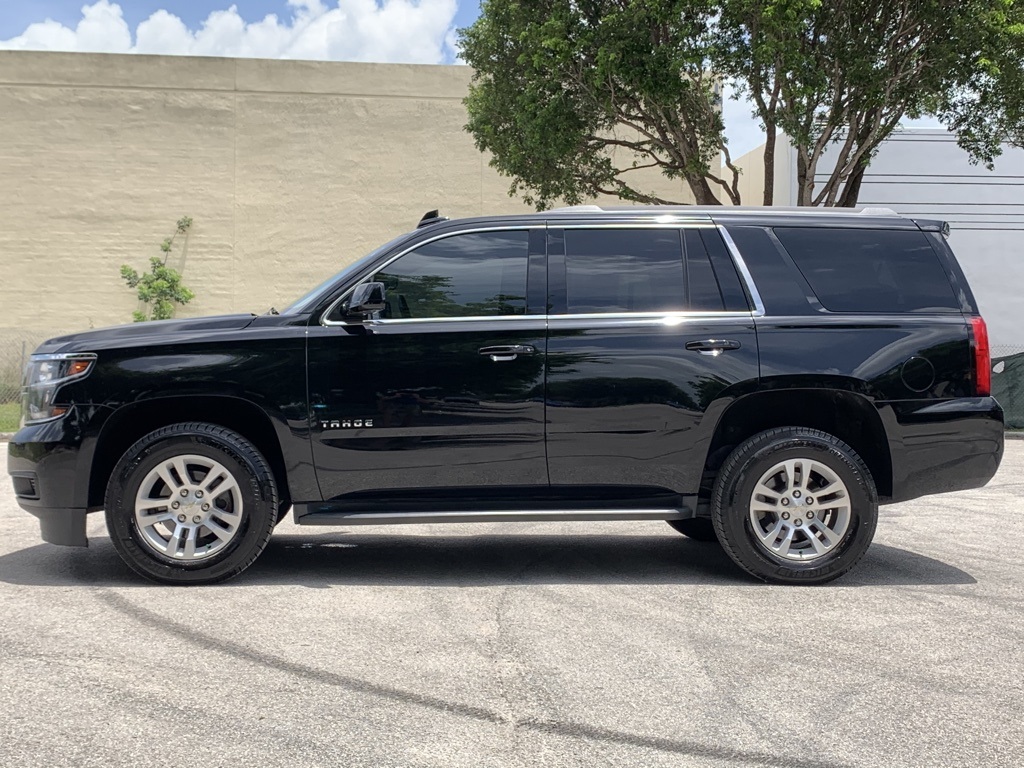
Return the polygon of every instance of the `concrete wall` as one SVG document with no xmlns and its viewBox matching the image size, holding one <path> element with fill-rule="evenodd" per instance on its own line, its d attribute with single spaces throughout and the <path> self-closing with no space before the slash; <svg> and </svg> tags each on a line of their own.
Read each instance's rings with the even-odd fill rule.
<svg viewBox="0 0 1024 768">
<path fill-rule="evenodd" d="M 464 99 L 471 73 L 468 67 L 334 63 L 121 55 L 0 52 L 0 288 L 1 326 L 44 331 L 62 331 L 127 322 L 138 303 L 117 274 L 121 263 L 144 267 L 181 215 L 195 219 L 184 250 L 176 249 L 170 263 L 184 269 L 185 282 L 198 293 L 180 316 L 279 308 L 380 243 L 412 228 L 425 211 L 435 208 L 452 217 L 525 210 L 523 204 L 507 197 L 508 181 L 492 170 L 464 130 Z M 684 186 L 651 174 L 647 183 L 664 196 L 692 200 Z"/>
<path fill-rule="evenodd" d="M 741 197 L 741 204 L 745 206 L 759 206 L 763 204 L 764 184 L 764 144 L 738 158 L 733 163 L 742 171 L 738 185 Z M 773 205 L 791 205 L 791 200 L 795 199 L 795 155 L 793 149 L 785 135 L 780 134 L 776 142 L 773 190 Z"/>
</svg>

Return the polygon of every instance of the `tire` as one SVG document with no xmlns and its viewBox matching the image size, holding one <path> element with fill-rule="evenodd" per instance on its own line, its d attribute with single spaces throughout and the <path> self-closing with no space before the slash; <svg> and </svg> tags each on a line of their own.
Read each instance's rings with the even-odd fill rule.
<svg viewBox="0 0 1024 768">
<path fill-rule="evenodd" d="M 712 521 L 707 518 L 691 518 L 679 520 L 670 520 L 666 521 L 673 529 L 693 540 L 703 542 L 717 542 L 717 536 Z"/>
<path fill-rule="evenodd" d="M 712 522 L 719 539 L 730 558 L 750 574 L 765 581 L 789 584 L 822 584 L 845 574 L 862 558 L 873 538 L 877 523 L 878 496 L 871 473 L 853 448 L 828 433 L 804 428 L 780 428 L 759 433 L 738 446 L 726 460 L 717 476 L 712 501 Z"/>
<path fill-rule="evenodd" d="M 116 465 L 107 485 L 105 504 L 106 522 L 116 551 L 133 571 L 151 580 L 168 584 L 209 584 L 232 578 L 248 568 L 264 549 L 277 522 L 279 502 L 275 480 L 266 460 L 248 440 L 233 431 L 207 423 L 181 423 L 165 427 L 150 433 L 131 446 Z"/>
</svg>

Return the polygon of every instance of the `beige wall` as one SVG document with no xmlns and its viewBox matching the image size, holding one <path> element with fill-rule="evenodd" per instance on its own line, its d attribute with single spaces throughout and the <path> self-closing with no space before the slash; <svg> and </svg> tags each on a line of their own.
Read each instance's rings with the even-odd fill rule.
<svg viewBox="0 0 1024 768">
<path fill-rule="evenodd" d="M 1 326 L 58 331 L 126 322 L 138 303 L 117 275 L 121 263 L 144 267 L 182 214 L 195 219 L 184 253 L 177 249 L 170 264 L 184 267 L 185 282 L 198 293 L 180 316 L 279 308 L 375 246 L 407 230 L 430 208 L 454 217 L 524 210 L 523 203 L 507 197 L 508 181 L 494 173 L 462 128 L 466 120 L 463 104 L 470 76 L 468 67 L 334 63 L 121 55 L 0 52 L 0 290 Z M 650 185 L 667 196 L 691 200 L 681 185 L 653 176 Z"/>
<path fill-rule="evenodd" d="M 765 172 L 764 165 L 764 144 L 736 159 L 733 164 L 742 171 L 738 186 L 741 198 L 741 204 L 745 206 L 763 206 Z M 773 205 L 780 206 L 794 205 L 793 199 L 794 193 L 792 188 L 794 160 L 794 150 L 786 136 L 780 133 L 776 142 L 774 176 Z M 723 165 L 722 172 L 724 178 L 729 178 L 729 171 Z M 727 198 L 723 195 L 726 204 L 730 204 Z"/>
</svg>

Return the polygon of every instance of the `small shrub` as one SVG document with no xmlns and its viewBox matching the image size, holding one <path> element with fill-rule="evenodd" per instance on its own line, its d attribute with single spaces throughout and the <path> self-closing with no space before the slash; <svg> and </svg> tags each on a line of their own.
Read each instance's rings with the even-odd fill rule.
<svg viewBox="0 0 1024 768">
<path fill-rule="evenodd" d="M 150 258 L 150 271 L 141 273 L 128 265 L 121 265 L 120 274 L 130 289 L 136 289 L 139 300 L 146 307 L 146 311 L 136 310 L 133 314 L 133 321 L 138 322 L 170 319 L 173 315 L 176 304 L 185 305 L 195 297 L 195 293 L 183 284 L 181 274 L 176 270 L 167 266 L 167 260 L 171 252 L 175 241 L 179 235 L 187 236 L 192 223 L 191 217 L 183 217 L 178 220 L 174 234 L 160 243 L 160 250 L 164 253 L 162 257 L 155 256 Z"/>
</svg>

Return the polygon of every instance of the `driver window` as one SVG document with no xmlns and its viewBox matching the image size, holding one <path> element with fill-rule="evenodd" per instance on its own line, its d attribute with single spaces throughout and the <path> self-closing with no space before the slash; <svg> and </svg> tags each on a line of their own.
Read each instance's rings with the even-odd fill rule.
<svg viewBox="0 0 1024 768">
<path fill-rule="evenodd" d="M 374 275 L 371 280 L 385 283 L 387 308 L 378 315 L 383 319 L 428 318 L 517 315 L 526 314 L 527 267 L 529 232 L 523 230 L 458 234 L 428 243 L 404 255 Z"/>
</svg>

